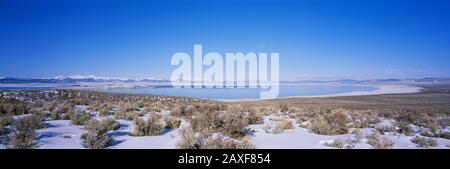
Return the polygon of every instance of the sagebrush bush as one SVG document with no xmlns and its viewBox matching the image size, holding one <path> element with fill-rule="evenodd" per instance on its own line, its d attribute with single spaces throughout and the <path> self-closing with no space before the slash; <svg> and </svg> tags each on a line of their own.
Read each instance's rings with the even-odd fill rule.
<svg viewBox="0 0 450 169">
<path fill-rule="evenodd" d="M 437 135 L 438 137 L 450 140 L 450 132 L 445 132 L 444 131 L 437 133 Z"/>
<path fill-rule="evenodd" d="M 81 110 L 75 110 L 77 111 L 73 111 L 69 112 L 69 117 L 72 123 L 72 124 L 77 125 L 82 125 L 90 119 L 90 115 Z"/>
<path fill-rule="evenodd" d="M 42 129 L 47 127 L 47 123 L 45 123 L 45 117 L 42 115 L 37 114 L 33 114 L 28 116 L 23 117 L 23 119 L 26 119 L 30 124 L 32 128 L 37 129 Z"/>
<path fill-rule="evenodd" d="M 87 131 L 89 132 L 84 133 L 82 137 L 83 139 L 83 143 L 85 147 L 95 149 L 102 149 L 106 148 L 112 144 L 113 141 L 114 140 L 110 137 L 105 133 L 95 133 L 97 132 Z"/>
<path fill-rule="evenodd" d="M 103 127 L 104 125 L 106 129 L 109 130 L 116 130 L 120 128 L 120 123 L 116 120 L 113 118 L 107 118 L 105 119 L 100 122 Z"/>
<path fill-rule="evenodd" d="M 430 118 L 427 113 L 423 112 L 418 112 L 414 110 L 410 109 L 406 109 L 399 112 L 398 115 L 395 119 L 399 122 L 403 122 L 409 124 L 414 124 L 420 126 L 422 126 L 426 124 L 430 119 Z"/>
<path fill-rule="evenodd" d="M 98 121 L 94 119 L 90 119 L 84 123 L 84 127 L 88 131 L 82 135 L 83 143 L 84 146 L 88 148 L 97 149 L 103 149 L 111 145 L 113 141 L 113 139 L 107 135 L 107 132 L 113 128 L 109 125 L 111 124 L 111 120 L 108 120 Z"/>
<path fill-rule="evenodd" d="M 30 106 L 25 102 L 15 99 L 10 99 L 6 100 L 0 100 L 3 102 L 0 102 L 0 115 L 8 115 L 6 114 L 13 115 L 19 115 L 28 113 L 30 109 Z"/>
<path fill-rule="evenodd" d="M 416 137 L 411 138 L 411 142 L 417 144 L 418 147 L 425 148 L 433 147 L 437 146 L 437 143 L 435 139 L 424 137 L 418 136 L 414 136 Z"/>
<path fill-rule="evenodd" d="M 13 116 L 9 115 L 7 116 L 0 116 L 0 126 L 7 126 L 12 124 L 14 119 L 13 120 Z"/>
<path fill-rule="evenodd" d="M 289 108 L 287 104 L 281 104 L 279 105 L 280 109 L 280 112 L 288 112 L 289 110 Z"/>
<path fill-rule="evenodd" d="M 362 138 L 364 137 L 364 136 L 360 129 L 358 128 L 355 129 L 350 133 L 353 134 L 355 139 L 354 139 L 356 143 L 360 143 Z"/>
<path fill-rule="evenodd" d="M 171 129 L 178 128 L 180 126 L 181 122 L 182 121 L 178 118 L 173 116 L 166 116 L 164 122 L 165 120 L 165 128 Z"/>
<path fill-rule="evenodd" d="M 136 118 L 137 117 L 139 117 L 139 113 L 135 111 L 137 111 L 139 110 L 137 106 L 133 104 L 129 103 L 123 103 L 119 105 L 115 114 L 114 115 L 115 118 L 118 119 L 132 120 Z"/>
<path fill-rule="evenodd" d="M 66 104 L 63 104 L 59 106 L 54 105 L 56 106 L 52 108 L 48 108 L 50 112 L 50 119 L 54 120 L 58 120 L 63 119 L 63 115 L 67 114 L 69 111 L 73 111 L 73 109 L 70 105 Z"/>
<path fill-rule="evenodd" d="M 257 113 L 256 110 L 252 109 L 253 110 L 249 112 L 248 115 L 248 124 L 261 124 L 263 123 L 263 119 L 261 115 L 262 114 Z"/>
<path fill-rule="evenodd" d="M 12 138 L 9 143 L 10 147 L 16 149 L 32 149 L 36 148 L 36 135 L 35 131 L 37 126 L 36 125 L 34 121 L 33 117 L 24 117 L 14 122 L 13 127 L 14 133 Z"/>
<path fill-rule="evenodd" d="M 124 109 L 120 109 L 116 111 L 114 115 L 116 119 L 132 120 L 135 119 L 135 118 L 140 116 L 141 115 L 137 112 L 133 110 Z"/>
<path fill-rule="evenodd" d="M 336 134 L 344 134 L 348 133 L 348 129 L 347 122 L 348 124 L 347 116 L 343 111 L 345 110 L 339 110 L 341 111 L 337 111 L 331 114 L 331 116 L 327 116 L 330 118 L 326 120 L 331 124 L 331 125 L 333 129 L 333 133 Z"/>
<path fill-rule="evenodd" d="M 179 117 L 183 117 L 190 116 L 192 112 L 188 112 L 187 108 L 184 106 L 182 105 L 176 108 L 172 111 L 171 110 L 171 115 L 174 116 Z"/>
<path fill-rule="evenodd" d="M 231 138 L 227 138 L 221 135 L 212 135 L 206 139 L 206 143 L 204 148 L 203 146 L 203 149 L 255 149 L 255 146 L 251 143 L 249 138 L 248 137 L 244 137 L 242 141 L 236 140 Z"/>
<path fill-rule="evenodd" d="M 8 134 L 10 130 L 6 127 L 12 124 L 13 122 L 13 117 L 11 116 L 3 116 L 5 117 L 0 117 L 0 135 L 4 135 Z"/>
<path fill-rule="evenodd" d="M 133 122 L 134 122 L 134 126 L 132 134 L 134 136 L 149 136 L 160 135 L 162 127 L 162 125 L 160 121 L 160 117 L 158 114 L 154 113 L 155 114 L 151 114 L 149 118 L 145 122 L 143 119 L 139 118 L 135 118 Z"/>
<path fill-rule="evenodd" d="M 410 125 L 403 122 L 402 122 L 398 124 L 399 129 L 398 130 L 399 133 L 409 136 L 411 136 L 415 134 L 414 131 Z"/>
<path fill-rule="evenodd" d="M 340 139 L 335 139 L 330 142 L 325 142 L 325 144 L 323 145 L 336 148 L 343 149 L 345 145 L 345 143 Z"/>
<path fill-rule="evenodd" d="M 180 130 L 181 140 L 177 144 L 177 148 L 184 149 L 253 149 L 256 147 L 251 143 L 249 138 L 244 137 L 242 141 L 231 139 L 233 138 L 227 138 L 221 135 L 214 135 L 206 131 L 200 132 L 196 134 L 191 127 L 187 127 Z"/>
<path fill-rule="evenodd" d="M 390 140 L 387 138 L 381 136 L 379 132 L 375 131 L 370 135 L 366 136 L 367 142 L 370 145 L 375 149 L 388 149 L 392 148 L 392 147 L 394 143 Z"/>
<path fill-rule="evenodd" d="M 244 136 L 247 133 L 242 132 L 242 128 L 243 128 L 248 125 L 248 121 L 247 117 L 245 113 L 237 112 L 225 112 L 222 117 L 221 120 L 221 124 L 220 131 L 221 131 L 226 135 L 236 138 Z"/>
<path fill-rule="evenodd" d="M 91 131 L 101 133 L 105 133 L 109 130 L 105 127 L 107 126 L 101 125 L 101 123 L 95 119 L 90 119 L 83 123 L 85 129 L 88 131 Z"/>
<path fill-rule="evenodd" d="M 112 112 L 113 107 L 111 103 L 102 103 L 100 104 L 98 103 L 94 106 L 92 106 L 93 110 L 98 111 L 100 115 L 104 116 L 111 115 L 111 110 Z"/>
<path fill-rule="evenodd" d="M 396 128 L 392 126 L 377 126 L 375 129 L 379 131 L 381 135 L 382 134 L 383 135 L 387 132 L 395 132 L 396 130 Z"/>
<path fill-rule="evenodd" d="M 86 130 L 99 132 L 101 133 L 105 133 L 108 131 L 116 130 L 120 128 L 120 123 L 114 119 L 112 118 L 107 118 L 100 121 L 93 119 L 91 119 L 84 123 L 84 126 Z"/>
<path fill-rule="evenodd" d="M 180 140 L 177 144 L 177 148 L 184 149 L 201 149 L 199 148 L 203 147 L 203 139 L 199 139 L 199 138 L 195 133 L 191 126 L 189 126 L 180 130 L 180 135 L 181 139 Z"/>
<path fill-rule="evenodd" d="M 192 113 L 192 114 L 189 119 L 192 127 L 195 132 L 201 131 L 205 129 L 210 129 L 215 130 L 220 127 L 221 127 L 222 123 L 220 115 L 220 113 L 216 111 L 212 111 L 210 112 L 198 112 Z"/>
<path fill-rule="evenodd" d="M 53 109 L 55 110 L 51 111 L 50 115 L 50 119 L 53 120 L 58 120 L 62 119 L 62 116 L 59 111 L 56 110 L 58 109 Z"/>
<path fill-rule="evenodd" d="M 354 128 L 366 128 L 371 127 L 380 122 L 381 121 L 377 113 L 369 111 L 367 112 L 351 112 L 350 114 L 351 120 L 350 120 L 352 123 Z"/>
<path fill-rule="evenodd" d="M 291 121 L 292 120 L 284 119 L 286 120 L 279 121 L 276 125 L 272 132 L 276 134 L 281 133 L 285 130 L 288 129 L 294 129 L 294 127 Z"/>
<path fill-rule="evenodd" d="M 310 128 L 311 132 L 318 134 L 325 135 L 331 135 L 333 130 L 331 125 L 325 120 L 324 116 L 320 115 L 319 115 L 312 119 Z"/>
</svg>

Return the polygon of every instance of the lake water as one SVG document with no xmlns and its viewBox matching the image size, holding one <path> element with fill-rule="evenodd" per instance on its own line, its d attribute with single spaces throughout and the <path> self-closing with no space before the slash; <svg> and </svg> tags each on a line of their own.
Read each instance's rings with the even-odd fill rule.
<svg viewBox="0 0 450 169">
<path fill-rule="evenodd" d="M 141 94 L 154 94 L 159 95 L 182 96 L 211 99 L 221 100 L 244 99 L 258 99 L 260 96 L 260 92 L 265 89 L 255 88 L 180 88 L 164 87 L 154 88 L 151 87 L 147 88 L 122 88 L 103 90 L 99 91 L 104 91 L 118 93 Z M 367 86 L 342 86 L 320 85 L 281 85 L 280 88 L 278 97 L 305 96 L 314 96 L 325 95 L 338 94 L 356 91 L 370 91 L 375 90 L 378 88 Z"/>
</svg>

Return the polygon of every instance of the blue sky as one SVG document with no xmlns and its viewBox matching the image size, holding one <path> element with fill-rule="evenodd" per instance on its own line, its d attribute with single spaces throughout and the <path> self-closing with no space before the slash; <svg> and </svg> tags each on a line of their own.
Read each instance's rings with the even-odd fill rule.
<svg viewBox="0 0 450 169">
<path fill-rule="evenodd" d="M 194 44 L 203 44 L 203 52 L 276 52 L 280 53 L 280 79 L 285 80 L 349 78 L 359 79 L 394 78 L 450 77 L 450 2 L 429 0 L 418 1 L 410 0 L 399 1 L 385 0 L 341 0 L 270 1 L 238 0 L 223 1 L 219 0 L 189 0 L 119 1 L 115 0 L 95 1 L 61 1 L 57 0 L 23 1 L 14 1 L 0 0 L 0 76 L 21 77 L 50 77 L 62 75 L 90 75 L 124 77 L 146 77 L 169 78 L 171 73 L 176 67 L 170 65 L 171 56 L 177 52 L 187 52 L 192 54 Z"/>
</svg>

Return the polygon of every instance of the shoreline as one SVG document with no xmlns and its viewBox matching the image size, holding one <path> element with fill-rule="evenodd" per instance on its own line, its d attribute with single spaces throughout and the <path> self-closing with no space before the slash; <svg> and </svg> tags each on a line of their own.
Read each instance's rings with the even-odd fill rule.
<svg viewBox="0 0 450 169">
<path fill-rule="evenodd" d="M 400 84 L 390 85 L 386 84 L 384 85 L 359 85 L 362 86 L 368 86 L 377 88 L 377 89 L 370 91 L 356 91 L 341 93 L 325 95 L 321 95 L 299 96 L 294 96 L 280 97 L 272 99 L 212 99 L 210 100 L 225 102 L 240 102 L 253 101 L 274 100 L 290 99 L 297 98 L 320 98 L 331 97 L 352 96 L 374 95 L 389 94 L 398 94 L 417 93 L 419 92 L 424 88 L 415 86 L 407 85 L 398 85 Z"/>
<path fill-rule="evenodd" d="M 356 86 L 364 86 L 377 88 L 375 90 L 367 91 L 354 91 L 341 93 L 321 95 L 315 95 L 293 96 L 279 97 L 271 99 L 248 98 L 238 99 L 215 99 L 199 98 L 213 101 L 226 102 L 239 102 L 254 101 L 273 100 L 277 100 L 299 98 L 321 98 L 330 97 L 353 96 L 373 95 L 390 94 L 399 94 L 412 93 L 416 93 L 420 92 L 423 88 L 422 87 L 414 86 L 411 84 L 388 84 L 370 85 L 367 84 L 363 85 L 353 85 Z M 45 88 L 70 89 L 80 90 L 98 88 L 102 88 L 98 86 L 88 87 L 64 86 L 54 85 L 56 84 L 50 84 L 44 85 L 37 83 L 32 83 L 30 84 L 23 84 L 19 85 L 15 84 L 4 84 L 0 85 L 0 87 L 32 87 L 30 88 L 36 87 L 41 88 L 39 87 Z M 106 86 L 101 86 L 104 87 Z"/>
</svg>

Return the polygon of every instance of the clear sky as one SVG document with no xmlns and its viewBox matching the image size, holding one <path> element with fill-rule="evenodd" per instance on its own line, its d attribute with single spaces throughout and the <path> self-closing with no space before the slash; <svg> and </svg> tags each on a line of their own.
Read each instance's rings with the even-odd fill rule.
<svg viewBox="0 0 450 169">
<path fill-rule="evenodd" d="M 259 1 L 247 0 L 194 0 L 128 1 L 106 0 L 102 1 L 86 0 L 56 0 L 22 1 L 0 0 L 0 76 L 17 77 L 50 77 L 62 75 L 90 75 L 124 77 L 146 77 L 169 78 L 171 73 L 177 67 L 169 65 L 172 55 L 177 52 L 193 53 L 193 44 L 203 44 L 203 52 L 276 52 L 280 53 L 280 80 L 351 78 L 359 79 L 394 78 L 450 77 L 450 1 L 424 0 L 420 1 L 408 0 L 401 1 L 385 0 L 303 0 L 294 1 L 280 0 L 263 0 Z"/>
</svg>

